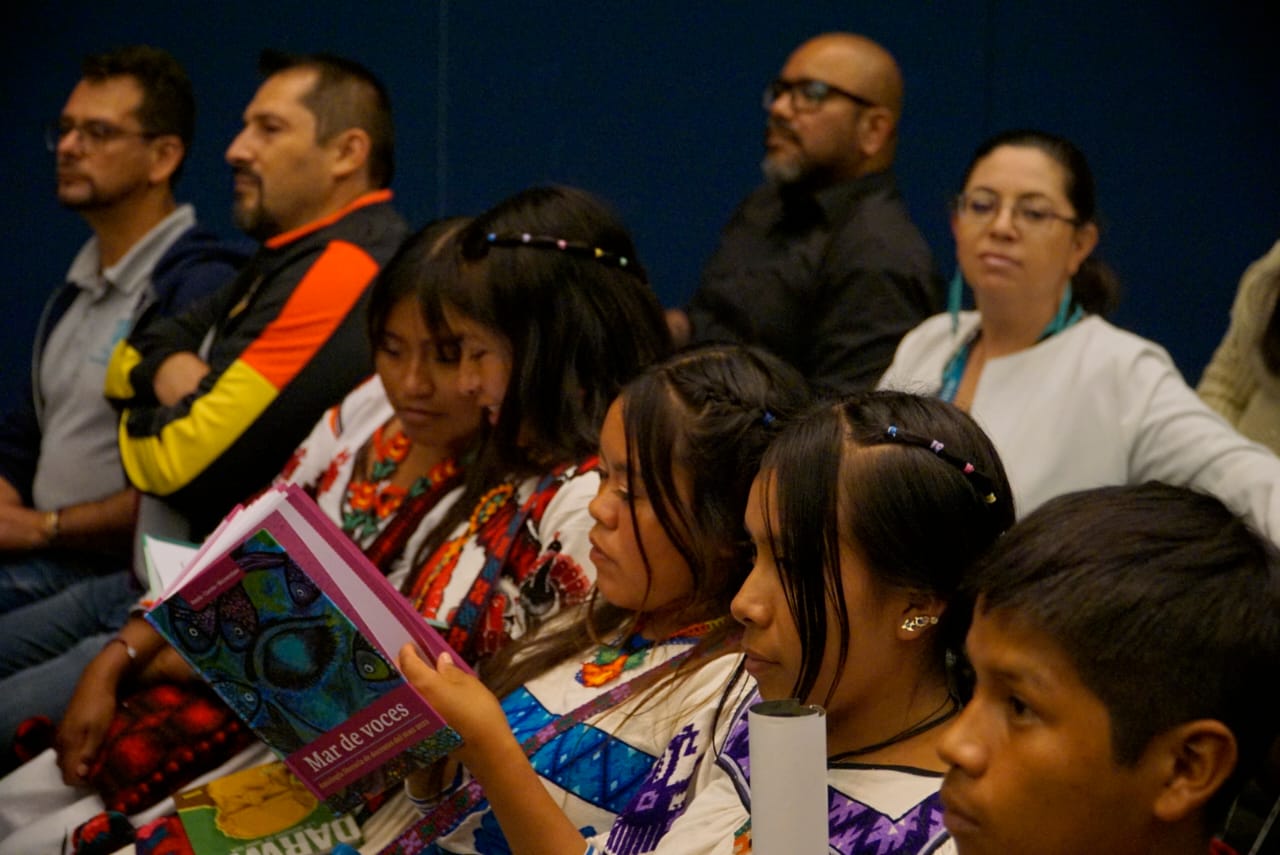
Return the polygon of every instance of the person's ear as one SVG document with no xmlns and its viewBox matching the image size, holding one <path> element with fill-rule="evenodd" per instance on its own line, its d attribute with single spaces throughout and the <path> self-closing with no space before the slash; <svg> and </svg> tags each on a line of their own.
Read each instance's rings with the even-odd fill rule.
<svg viewBox="0 0 1280 855">
<path fill-rule="evenodd" d="M 1144 753 L 1155 752 L 1153 759 L 1161 775 L 1160 786 L 1151 810 L 1159 820 L 1170 823 L 1182 821 L 1200 811 L 1231 775 L 1237 765 L 1237 745 L 1233 734 L 1224 723 L 1212 719 L 1201 719 L 1178 725 L 1155 737 Z"/>
<path fill-rule="evenodd" d="M 173 174 L 180 166 L 185 155 L 185 147 L 178 135 L 166 134 L 152 139 L 150 145 L 151 164 L 148 174 L 148 181 L 153 185 L 169 182 Z"/>
<path fill-rule="evenodd" d="M 889 144 L 894 132 L 895 120 L 892 111 L 884 107 L 865 107 L 858 119 L 858 143 L 864 157 L 870 159 L 877 157 Z"/>
<path fill-rule="evenodd" d="M 1074 232 L 1070 258 L 1068 262 L 1068 275 L 1074 275 L 1084 261 L 1093 251 L 1099 241 L 1099 231 L 1095 223 L 1087 222 L 1075 228 Z"/>
<path fill-rule="evenodd" d="M 337 134 L 328 142 L 333 155 L 331 171 L 335 179 L 344 179 L 364 168 L 368 160 L 371 149 L 371 140 L 369 134 L 362 128 L 349 128 Z"/>
<path fill-rule="evenodd" d="M 898 614 L 897 637 L 903 641 L 912 641 L 929 635 L 937 626 L 946 608 L 946 601 L 926 592 L 909 592 L 904 599 L 904 603 Z"/>
</svg>

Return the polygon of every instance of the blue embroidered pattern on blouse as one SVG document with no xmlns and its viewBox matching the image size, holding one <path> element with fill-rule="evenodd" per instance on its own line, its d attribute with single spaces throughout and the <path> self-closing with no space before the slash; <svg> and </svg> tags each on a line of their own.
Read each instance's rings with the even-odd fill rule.
<svg viewBox="0 0 1280 855">
<path fill-rule="evenodd" d="M 531 764 L 539 775 L 588 802 L 616 814 L 626 806 L 654 763 L 654 757 L 591 725 L 577 724 L 544 745 L 531 757 Z M 516 739 L 522 742 L 556 718 L 522 686 L 503 700 L 502 705 Z"/>
</svg>

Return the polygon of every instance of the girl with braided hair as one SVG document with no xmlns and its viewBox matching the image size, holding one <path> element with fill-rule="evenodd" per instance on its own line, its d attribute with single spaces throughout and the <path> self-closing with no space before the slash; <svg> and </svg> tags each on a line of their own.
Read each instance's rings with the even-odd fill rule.
<svg viewBox="0 0 1280 855">
<path fill-rule="evenodd" d="M 750 495 L 744 520 L 755 550 L 754 565 L 731 606 L 742 627 L 746 669 L 758 690 L 740 695 L 726 742 L 703 771 L 689 805 L 655 851 L 684 853 L 749 852 L 751 821 L 747 712 L 757 701 L 794 698 L 826 708 L 829 851 L 845 855 L 921 853 L 941 826 L 942 808 L 937 794 L 945 767 L 935 751 L 943 730 L 969 693 L 960 653 L 971 610 L 957 595 L 965 568 L 1015 521 L 1011 489 L 991 441 L 969 416 L 947 403 L 902 393 L 881 391 L 822 406 L 789 425 L 766 452 Z"/>
<path fill-rule="evenodd" d="M 533 627 L 481 667 L 487 688 L 443 657 L 434 670 L 409 647 L 400 656 L 403 672 L 460 733 L 466 745 L 456 753 L 469 772 L 442 793 L 432 793 L 426 774 L 409 781 L 408 796 L 423 803 L 425 818 L 399 841 L 399 851 L 499 852 L 584 851 L 584 837 L 608 831 L 673 738 L 681 740 L 688 756 L 706 750 L 714 730 L 716 701 L 735 664 L 737 634 L 728 607 L 748 568 L 740 524 L 751 481 L 762 452 L 785 419 L 804 403 L 804 383 L 796 371 L 764 351 L 724 345 L 682 353 L 649 370 L 625 387 L 607 410 L 600 436 L 600 489 L 589 508 L 595 523 L 590 535 L 597 580 L 588 604 Z"/>
</svg>

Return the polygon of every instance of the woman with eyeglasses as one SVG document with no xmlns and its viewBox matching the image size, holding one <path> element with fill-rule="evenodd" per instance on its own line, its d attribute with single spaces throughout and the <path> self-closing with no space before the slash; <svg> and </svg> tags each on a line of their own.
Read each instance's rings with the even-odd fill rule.
<svg viewBox="0 0 1280 855">
<path fill-rule="evenodd" d="M 1068 140 L 1041 131 L 1019 130 L 1002 133 L 980 145 L 971 161 L 951 216 L 959 265 L 950 300 L 951 312 L 928 319 L 905 337 L 879 386 L 934 393 L 970 412 L 992 436 L 1013 485 L 1019 514 L 1026 514 L 1053 496 L 1082 488 L 1157 480 L 1212 492 L 1274 539 L 1280 538 L 1280 458 L 1243 438 L 1198 399 L 1161 346 L 1112 326 L 1100 316 L 1115 301 L 1115 276 L 1092 255 L 1099 239 L 1093 175 L 1083 154 Z M 960 290 L 968 282 L 977 311 L 959 312 Z"/>
</svg>

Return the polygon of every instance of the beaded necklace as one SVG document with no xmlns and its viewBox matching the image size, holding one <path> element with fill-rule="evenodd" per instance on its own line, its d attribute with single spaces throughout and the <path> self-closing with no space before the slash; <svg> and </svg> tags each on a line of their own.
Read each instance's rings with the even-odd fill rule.
<svg viewBox="0 0 1280 855">
<path fill-rule="evenodd" d="M 584 663 L 575 676 L 578 683 L 588 687 L 598 687 L 608 684 L 626 672 L 643 666 L 648 657 L 648 653 L 656 647 L 667 645 L 690 645 L 695 644 L 714 629 L 725 624 L 728 618 L 722 617 L 691 625 L 665 638 L 656 640 L 644 638 L 638 630 L 616 644 L 600 646 L 589 660 Z"/>
<path fill-rule="evenodd" d="M 376 429 L 368 445 L 362 448 L 353 466 L 353 473 L 345 494 L 341 514 L 341 529 L 358 544 L 378 534 L 385 519 L 395 514 L 406 498 L 419 495 L 431 488 L 442 473 L 437 472 L 438 466 L 418 478 L 407 488 L 390 482 L 412 448 L 412 441 L 401 429 L 389 434 L 387 422 Z M 373 458 L 366 463 L 366 454 Z"/>
</svg>

